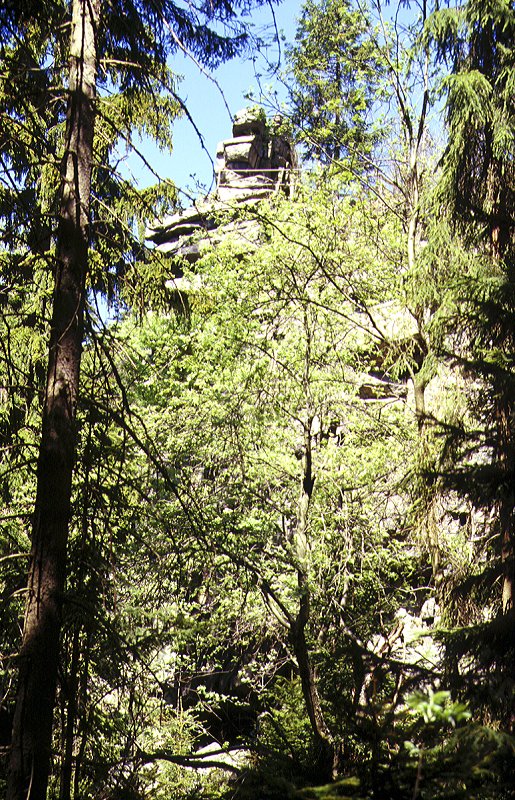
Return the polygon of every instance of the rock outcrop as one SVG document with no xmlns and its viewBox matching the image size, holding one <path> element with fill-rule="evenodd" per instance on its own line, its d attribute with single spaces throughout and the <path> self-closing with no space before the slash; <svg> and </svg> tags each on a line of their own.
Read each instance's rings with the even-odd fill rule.
<svg viewBox="0 0 515 800">
<path fill-rule="evenodd" d="M 146 237 L 164 254 L 183 258 L 193 264 L 200 256 L 205 248 L 211 246 L 230 234 L 242 243 L 243 249 L 250 250 L 256 246 L 259 233 L 259 225 L 250 218 L 241 219 L 241 209 L 282 191 L 291 196 L 293 189 L 296 161 L 295 152 L 291 141 L 279 132 L 280 120 L 267 121 L 261 109 L 249 108 L 236 113 L 232 131 L 232 138 L 220 142 L 217 148 L 215 170 L 217 182 L 215 192 L 186 209 L 155 223 L 147 230 Z"/>
</svg>

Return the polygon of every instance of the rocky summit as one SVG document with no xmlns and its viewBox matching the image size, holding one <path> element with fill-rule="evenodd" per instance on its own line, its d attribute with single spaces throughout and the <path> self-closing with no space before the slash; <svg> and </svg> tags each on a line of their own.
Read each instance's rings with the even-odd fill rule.
<svg viewBox="0 0 515 800">
<path fill-rule="evenodd" d="M 295 150 L 289 138 L 281 131 L 282 119 L 278 117 L 268 121 L 262 109 L 248 108 L 240 111 L 235 115 L 231 138 L 222 141 L 217 146 L 215 166 L 216 190 L 187 208 L 154 223 L 147 229 L 146 237 L 161 252 L 194 263 L 205 249 L 230 234 L 240 239 L 245 249 L 252 249 L 260 228 L 250 219 L 242 219 L 239 211 L 279 192 L 292 194 L 296 170 Z M 236 212 L 228 219 L 226 212 Z"/>
</svg>

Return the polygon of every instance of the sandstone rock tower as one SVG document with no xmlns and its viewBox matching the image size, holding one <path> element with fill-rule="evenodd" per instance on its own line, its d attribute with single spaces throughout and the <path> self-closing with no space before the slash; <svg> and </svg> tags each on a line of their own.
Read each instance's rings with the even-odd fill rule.
<svg viewBox="0 0 515 800">
<path fill-rule="evenodd" d="M 268 122 L 261 109 L 249 108 L 238 112 L 233 123 L 232 138 L 220 142 L 217 148 L 215 167 L 216 181 L 215 192 L 186 209 L 155 223 L 147 231 L 147 238 L 164 254 L 185 258 L 190 263 L 194 263 L 200 256 L 205 248 L 214 244 L 230 233 L 241 237 L 242 241 L 249 243 L 258 235 L 258 225 L 251 219 L 242 219 L 241 209 L 280 192 L 292 196 L 296 171 L 296 160 L 294 148 L 289 138 L 280 133 L 280 118 Z M 233 211 L 237 212 L 232 220 L 220 222 L 220 214 Z"/>
</svg>

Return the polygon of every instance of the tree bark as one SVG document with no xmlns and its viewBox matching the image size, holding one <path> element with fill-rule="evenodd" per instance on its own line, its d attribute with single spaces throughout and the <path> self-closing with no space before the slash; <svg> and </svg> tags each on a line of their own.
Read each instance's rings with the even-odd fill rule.
<svg viewBox="0 0 515 800">
<path fill-rule="evenodd" d="M 501 557 L 503 576 L 501 601 L 503 614 L 507 614 L 514 609 L 515 573 L 515 559 L 514 550 L 515 536 L 514 532 L 515 524 L 515 493 L 513 487 L 515 468 L 513 422 L 515 415 L 514 404 L 511 398 L 505 398 L 505 407 L 496 409 L 498 430 L 499 461 L 504 473 L 504 478 L 498 503 L 498 510 L 501 544 Z"/>
<path fill-rule="evenodd" d="M 502 475 L 496 509 L 498 517 L 502 570 L 502 592 L 501 597 L 502 611 L 505 615 L 514 608 L 515 574 L 515 492 L 514 488 L 515 472 L 515 402 L 512 396 L 511 387 L 502 376 L 493 379 L 494 397 L 494 416 L 496 431 L 496 441 L 495 456 Z M 512 233 L 506 192 L 502 177 L 502 166 L 492 154 L 491 134 L 488 138 L 488 150 L 491 161 L 489 165 L 487 185 L 489 196 L 493 199 L 489 222 L 490 249 L 493 260 L 499 264 L 504 262 L 503 268 L 507 280 L 512 284 L 514 277 L 513 251 L 510 245 Z M 512 353 L 515 345 L 515 333 L 510 325 L 501 330 L 498 345 L 505 353 Z"/>
<path fill-rule="evenodd" d="M 293 647 L 298 665 L 304 701 L 315 739 L 317 749 L 316 758 L 317 779 L 328 782 L 335 780 L 339 770 L 339 756 L 333 737 L 326 724 L 321 705 L 317 687 L 316 675 L 311 660 L 305 633 L 305 627 L 309 611 L 309 591 L 305 585 L 305 576 L 299 572 L 299 588 L 303 595 L 301 595 L 299 613 L 290 633 Z"/>
<path fill-rule="evenodd" d="M 78 626 L 73 635 L 71 654 L 70 679 L 67 692 L 66 709 L 62 747 L 62 757 L 59 800 L 71 800 L 72 794 L 72 782 L 74 758 L 75 726 L 77 715 L 77 703 L 79 667 L 81 652 L 81 632 Z"/>
<path fill-rule="evenodd" d="M 83 333 L 83 324 L 89 236 L 90 198 L 94 131 L 97 57 L 96 42 L 101 0 L 73 0 L 70 48 L 66 136 L 64 153 L 57 241 L 55 284 L 46 387 L 38 461 L 36 497 L 24 627 L 19 659 L 19 673 L 8 783 L 8 800 L 45 800 L 51 764 L 53 711 L 55 702 L 61 620 L 61 610 L 66 574 L 66 556 L 76 442 L 75 427 Z"/>
</svg>

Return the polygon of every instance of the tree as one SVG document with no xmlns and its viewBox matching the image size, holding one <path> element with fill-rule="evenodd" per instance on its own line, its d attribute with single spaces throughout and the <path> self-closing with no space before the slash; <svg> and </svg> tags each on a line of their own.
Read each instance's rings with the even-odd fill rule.
<svg viewBox="0 0 515 800">
<path fill-rule="evenodd" d="M 8 133 L 3 135 L 0 212 L 6 221 L 0 293 L 2 488 L 12 513 L 27 521 L 40 395 L 45 404 L 26 629 L 23 642 L 10 795 L 44 797 L 51 749 L 53 692 L 57 695 L 51 792 L 64 800 L 74 797 L 181 797 L 189 790 L 212 798 L 215 775 L 200 788 L 191 772 L 181 779 L 179 767 L 217 766 L 234 746 L 251 750 L 253 765 L 230 764 L 246 788 L 254 770 L 262 797 L 265 767 L 297 784 L 327 782 L 344 773 L 361 776 L 363 794 L 381 797 L 499 795 L 507 785 L 509 741 L 472 727 L 450 734 L 449 725 L 464 723 L 468 712 L 429 685 L 438 680 L 459 688 L 465 678 L 484 687 L 495 647 L 509 654 L 509 616 L 441 637 L 456 644 L 445 672 L 428 618 L 437 615 L 431 581 L 444 576 L 439 597 L 451 617 L 450 583 L 484 545 L 472 542 L 458 484 L 459 466 L 473 469 L 467 492 L 510 514 L 511 452 L 496 422 L 499 397 L 511 412 L 513 287 L 508 275 L 511 228 L 497 225 L 502 202 L 494 197 L 495 219 L 488 225 L 491 195 L 471 186 L 475 210 L 442 220 L 442 208 L 453 207 L 449 186 L 439 195 L 438 214 L 426 215 L 421 161 L 429 100 L 430 35 L 399 59 L 386 22 L 381 61 L 396 93 L 402 142 L 389 166 L 351 180 L 347 169 L 307 177 L 295 196 L 243 208 L 260 230 L 259 246 L 228 235 L 189 272 L 188 264 L 173 264 L 192 279 L 182 314 L 173 314 L 165 259 L 147 253 L 133 233 L 136 219 L 173 200 L 173 191 L 138 193 L 111 170 L 118 141 L 145 127 L 169 145 L 168 113 L 178 110 L 173 79 L 163 61 L 171 43 L 152 6 L 125 8 L 137 41 L 128 36 L 124 16 L 76 0 L 71 52 L 61 24 L 67 6 L 45 4 L 45 27 L 27 19 L 12 4 L 0 11 L 0 20 L 8 34 L 0 99 Z M 408 506 L 420 496 L 420 473 L 427 479 L 426 498 L 444 505 L 445 570 L 433 556 L 433 580 Z M 22 526 L 8 519 L 1 553 L 7 576 L 2 599 L 12 599 L 4 640 L 12 653 L 25 538 Z M 143 289 L 154 288 L 165 313 L 120 315 L 105 329 L 91 308 L 101 292 L 126 303 Z M 179 20 L 192 47 L 204 48 L 204 30 L 189 29 L 185 13 Z M 45 391 L 42 338 L 50 324 L 52 348 Z M 205 760 L 197 748 L 210 737 L 219 741 L 219 755 Z M 411 94 L 413 74 L 423 77 L 418 116 Z M 224 50 L 223 40 L 208 37 L 207 59 Z M 457 363 L 477 378 L 474 387 L 458 379 Z M 483 417 L 472 404 L 487 388 L 488 406 Z M 502 162 L 489 186 L 512 174 Z M 56 503 L 47 502 L 51 482 L 57 483 Z M 471 141 L 483 140 L 467 117 Z M 431 433 L 460 433 L 459 443 Z M 424 465 L 417 467 L 417 449 L 425 449 Z M 50 267 L 57 273 L 52 303 Z M 492 528 L 485 515 L 486 551 Z M 503 40 L 501 59 L 512 57 Z M 478 443 L 468 464 L 466 448 Z M 480 618 L 490 609 L 481 597 Z M 55 168 L 63 153 L 63 177 Z M 38 715 L 27 712 L 43 699 Z"/>
<path fill-rule="evenodd" d="M 362 61 L 369 65 L 362 116 L 358 119 L 361 141 L 357 138 L 353 146 L 354 158 L 362 163 L 361 180 L 375 191 L 378 197 L 402 222 L 406 258 L 399 264 L 404 273 L 407 312 L 413 316 L 414 328 L 399 350 L 399 342 L 389 342 L 390 358 L 407 368 L 413 383 L 415 410 L 419 426 L 419 474 L 427 467 L 432 449 L 429 419 L 433 411 L 427 401 L 427 388 L 436 375 L 435 344 L 429 324 L 439 305 L 436 291 L 431 293 L 431 284 L 420 282 L 420 259 L 427 221 L 424 217 L 424 202 L 432 181 L 430 175 L 436 161 L 429 125 L 435 69 L 431 62 L 429 48 L 422 36 L 425 22 L 432 7 L 431 3 L 410 4 L 396 3 L 391 10 L 379 1 L 347 7 L 347 12 L 353 24 L 336 34 L 341 6 L 306 7 L 304 26 L 312 25 L 310 36 L 305 38 L 297 56 L 323 52 L 328 40 L 334 48 L 332 57 L 346 65 L 349 81 L 363 78 Z M 424 502 L 416 501 L 421 543 L 431 558 L 435 580 L 440 580 L 440 549 L 435 518 L 435 507 L 438 502 L 438 492 L 422 479 L 418 485 L 424 484 Z M 331 74 L 325 90 L 338 98 L 347 111 L 352 106 L 347 93 Z M 339 152 L 326 148 L 323 160 L 338 169 Z M 298 98 L 311 97 L 304 78 L 295 73 L 298 83 Z M 334 147 L 339 140 L 336 127 L 327 126 L 326 135 Z M 357 38 L 353 46 L 348 43 L 349 30 Z"/>
<path fill-rule="evenodd" d="M 151 598 L 129 583 L 135 574 L 119 570 L 127 616 L 132 615 L 135 641 L 151 641 L 149 630 L 134 631 L 146 607 L 154 626 L 170 612 L 163 634 L 170 650 L 156 655 L 165 710 L 181 709 L 202 744 L 210 734 L 222 751 L 241 746 L 255 754 L 255 782 L 262 793 L 267 772 L 307 782 L 329 781 L 335 771 L 357 773 L 378 797 L 413 797 L 423 751 L 423 785 L 439 797 L 474 785 L 475 779 L 458 768 L 475 731 L 440 732 L 433 724 L 414 724 L 404 702 L 414 688 L 424 689 L 441 675 L 440 652 L 426 623 L 412 617 L 429 594 L 430 570 L 417 549 L 408 514 L 418 430 L 414 412 L 405 403 L 407 372 L 389 361 L 395 340 L 401 354 L 411 327 L 401 308 L 403 283 L 395 277 L 407 259 L 401 221 L 354 186 L 311 179 L 296 201 L 253 210 L 263 227 L 259 249 L 246 254 L 241 238 L 225 237 L 190 274 L 189 315 L 179 320 L 151 315 L 140 329 L 120 326 L 120 368 L 130 389 L 131 423 L 152 442 L 161 461 L 145 465 L 137 444 L 130 462 L 139 496 L 151 498 L 153 517 L 142 513 L 136 529 L 151 547 L 154 563 L 167 548 L 176 554 L 160 581 L 174 573 L 171 608 L 154 613 Z M 123 758 L 132 750 L 148 763 L 200 765 L 200 756 L 156 722 L 147 730 L 133 722 L 128 728 Z M 449 724 L 453 706 L 430 694 L 413 698 L 409 707 L 430 708 Z M 456 522 L 447 564 L 458 567 L 457 548 L 471 545 Z M 478 740 L 496 759 L 507 742 L 477 731 Z M 249 767 L 237 766 L 242 775 L 243 792 L 249 788 Z M 492 784 L 483 772 L 478 792 L 490 793 Z M 391 323 L 397 338 L 382 333 Z M 150 677 L 146 697 L 153 695 Z M 454 764 L 450 774 L 441 765 Z"/>
<path fill-rule="evenodd" d="M 212 66 L 235 54 L 247 41 L 241 28 L 234 37 L 218 35 L 203 23 L 220 21 L 230 28 L 234 15 L 233 8 L 222 3 L 206 6 L 202 14 L 164 2 L 141 8 L 131 3 L 104 12 L 99 1 L 73 0 L 70 7 L 51 4 L 43 9 L 44 21 L 49 9 L 70 28 L 68 43 L 61 39 L 62 26 L 48 32 L 55 57 L 66 61 L 68 76 L 63 107 L 67 119 L 61 145 L 62 169 L 58 192 L 57 225 L 53 266 L 55 278 L 47 375 L 37 473 L 37 489 L 24 630 L 19 659 L 19 689 L 14 721 L 8 797 L 42 798 L 46 795 L 51 749 L 52 720 L 57 672 L 61 610 L 66 578 L 66 556 L 75 451 L 76 423 L 88 266 L 91 249 L 91 182 L 95 163 L 94 138 L 101 98 L 97 89 L 111 82 L 129 90 L 137 84 L 148 89 L 152 76 L 165 85 L 166 58 L 180 43 L 191 50 L 203 63 Z M 32 6 L 21 9 L 8 7 L 1 16 L 2 30 L 8 42 L 17 42 L 31 22 Z M 24 69 L 44 72 L 48 51 L 43 47 L 32 53 L 40 59 L 26 64 Z M 13 103 L 15 115 L 19 108 Z"/>
<path fill-rule="evenodd" d="M 505 1 L 485 4 L 469 0 L 461 6 L 436 12 L 428 21 L 426 38 L 436 45 L 437 57 L 450 64 L 451 72 L 444 82 L 449 140 L 443 158 L 438 200 L 447 211 L 457 230 L 480 249 L 483 264 L 471 274 L 463 306 L 463 322 L 469 334 L 470 349 L 466 357 L 472 360 L 474 370 L 484 381 L 489 397 L 489 405 L 485 420 L 495 431 L 494 438 L 487 436 L 487 445 L 493 457 L 496 474 L 494 491 L 503 575 L 502 606 L 504 614 L 513 609 L 515 496 L 513 489 L 515 471 L 514 408 L 514 375 L 510 355 L 514 348 L 513 295 L 515 252 L 515 167 L 513 155 L 515 138 L 513 93 L 515 16 L 512 3 Z"/>
<path fill-rule="evenodd" d="M 361 9 L 353 8 L 351 3 L 326 0 L 319 2 L 309 0 L 303 7 L 294 46 L 289 49 L 288 57 L 292 70 L 293 85 L 291 92 L 292 120 L 298 132 L 297 136 L 307 159 L 314 158 L 325 164 L 344 159 L 358 171 L 366 168 L 375 137 L 371 123 L 371 111 L 380 81 L 382 64 L 369 33 L 370 20 Z"/>
<path fill-rule="evenodd" d="M 59 648 L 60 614 L 66 571 L 66 551 L 75 445 L 74 427 L 78 394 L 89 236 L 91 175 L 93 166 L 94 110 L 96 90 L 97 53 L 97 34 L 100 18 L 100 3 L 74 3 L 72 8 L 70 52 L 69 95 L 67 114 L 66 141 L 56 251 L 56 271 L 47 378 L 38 464 L 37 487 L 26 612 L 22 645 L 20 651 L 19 691 L 13 727 L 12 753 L 8 797 L 45 797 L 51 753 L 52 722 Z"/>
<path fill-rule="evenodd" d="M 395 298 L 399 229 L 379 205 L 371 213 L 369 203 L 360 204 L 359 188 L 339 185 L 321 188 L 312 180 L 295 200 L 261 207 L 256 214 L 264 229 L 258 250 L 245 256 L 229 238 L 206 255 L 203 264 L 194 268 L 201 276 L 201 287 L 189 297 L 189 331 L 175 332 L 168 322 L 163 346 L 153 340 L 149 347 L 155 366 L 145 377 L 139 417 L 155 421 L 160 451 L 168 460 L 188 517 L 175 499 L 179 524 L 172 523 L 178 542 L 192 526 L 204 547 L 204 571 L 215 570 L 222 588 L 204 581 L 189 602 L 199 594 L 203 661 L 192 668 L 199 680 L 216 665 L 224 628 L 217 609 L 226 613 L 225 654 L 239 643 L 237 630 L 254 631 L 235 675 L 239 685 L 254 675 L 252 694 L 259 709 L 263 701 L 259 681 L 270 686 L 268 704 L 263 709 L 263 729 L 269 732 L 274 720 L 290 745 L 298 774 L 329 782 L 345 765 L 341 748 L 353 759 L 347 720 L 359 705 L 372 656 L 363 644 L 381 626 L 379 609 L 391 604 L 381 590 L 383 573 L 403 585 L 407 561 L 401 553 L 405 545 L 389 541 L 374 513 L 386 514 L 400 473 L 388 466 L 378 442 L 388 437 L 403 408 L 404 389 L 382 371 L 384 383 L 363 373 L 374 371 L 372 351 L 384 344 L 381 303 Z M 296 710 L 289 729 L 274 717 L 274 690 L 288 663 L 291 667 L 290 690 L 302 696 L 304 711 Z M 174 341 L 182 342 L 182 379 L 165 365 L 173 360 L 166 355 Z M 390 437 L 390 452 L 409 449 L 410 433 Z M 362 713 L 377 734 L 375 695 Z M 261 641 L 266 627 L 269 656 L 249 648 Z M 168 400 L 161 408 L 156 402 L 158 384 Z M 217 621 L 206 652 L 210 618 Z M 147 327 L 157 333 L 159 322 L 150 319 Z M 238 612 L 238 599 L 244 591 L 247 600 Z M 194 636 L 187 649 L 199 653 Z M 265 735 L 256 745 L 266 753 Z M 300 751 L 299 740 L 307 744 L 307 752 Z"/>
</svg>

